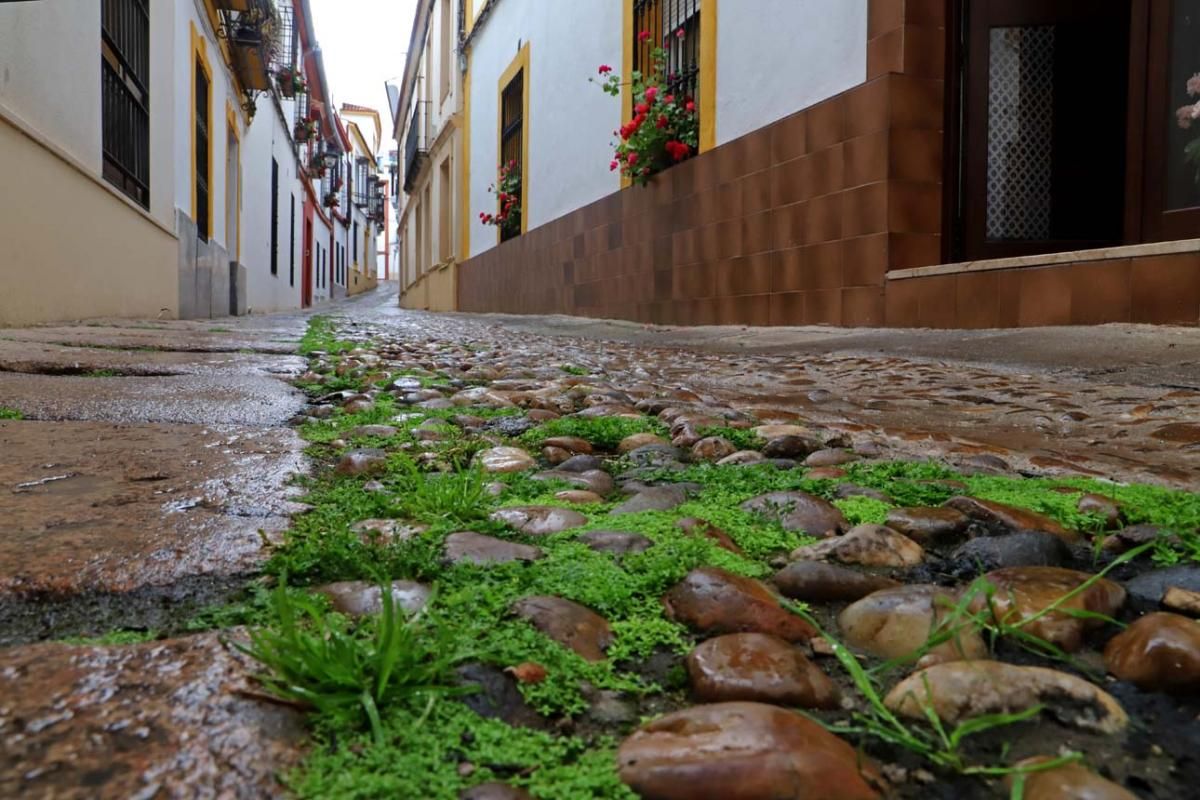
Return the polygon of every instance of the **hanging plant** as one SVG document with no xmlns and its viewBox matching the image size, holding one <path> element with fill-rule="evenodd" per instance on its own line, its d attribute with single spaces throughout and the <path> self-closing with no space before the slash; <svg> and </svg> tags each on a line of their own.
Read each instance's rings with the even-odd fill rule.
<svg viewBox="0 0 1200 800">
<path fill-rule="evenodd" d="M 1200 97 L 1200 73 L 1196 73 L 1187 81 L 1186 90 L 1189 100 L 1188 104 L 1181 107 L 1176 111 L 1176 116 L 1179 127 L 1184 130 L 1191 130 L 1193 126 L 1200 118 L 1200 99 L 1195 99 Z M 1184 147 L 1184 159 L 1196 169 L 1196 182 L 1200 185 L 1200 134 Z"/>
<path fill-rule="evenodd" d="M 487 225 L 494 225 L 500 228 L 503 239 L 519 234 L 521 229 L 521 206 L 520 202 L 521 182 L 521 172 L 518 162 L 514 159 L 498 167 L 498 177 L 496 182 L 488 187 L 488 191 L 496 195 L 498 209 L 496 213 L 480 212 L 479 217 L 480 221 Z"/>
<path fill-rule="evenodd" d="M 317 133 L 317 125 L 316 121 L 312 119 L 302 121 L 298 121 L 295 126 L 294 131 L 294 136 L 297 142 L 304 142 L 316 137 Z"/>
<path fill-rule="evenodd" d="M 648 75 L 636 70 L 630 76 L 629 86 L 634 100 L 633 117 L 612 133 L 619 138 L 613 142 L 614 156 L 609 165 L 610 171 L 620 171 L 622 176 L 642 185 L 646 184 L 651 176 L 695 154 L 698 150 L 699 121 L 694 98 L 673 94 L 662 76 L 666 60 L 666 50 L 657 46 L 650 53 L 652 68 Z M 600 88 L 609 95 L 619 98 L 623 84 L 620 77 L 607 65 L 599 65 Z M 652 36 L 647 30 L 639 33 L 639 40 L 645 42 Z M 681 28 L 673 35 L 682 39 L 685 31 Z"/>
<path fill-rule="evenodd" d="M 336 192 L 332 192 L 325 193 L 323 200 L 324 206 L 328 208 L 337 208 L 340 204 L 340 200 Z"/>
</svg>

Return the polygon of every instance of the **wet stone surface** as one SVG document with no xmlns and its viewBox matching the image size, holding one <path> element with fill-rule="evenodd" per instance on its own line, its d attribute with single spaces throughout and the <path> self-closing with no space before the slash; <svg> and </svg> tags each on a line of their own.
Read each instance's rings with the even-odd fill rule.
<svg viewBox="0 0 1200 800">
<path fill-rule="evenodd" d="M 1010 334 L 723 329 L 716 333 L 565 319 L 426 314 L 401 310 L 383 293 L 334 305 L 336 337 L 305 361 L 293 354 L 309 320 L 297 314 L 207 323 L 106 323 L 0 332 L 0 404 L 33 419 L 0 422 L 0 495 L 16 502 L 19 528 L 0 537 L 0 643 L 18 643 L 0 652 L 0 793 L 19 797 L 282 796 L 274 777 L 309 754 L 306 797 L 371 792 L 436 798 L 640 798 L 1002 800 L 1004 781 L 963 776 L 868 734 L 826 732 L 869 708 L 841 659 L 853 652 L 867 670 L 920 649 L 981 572 L 996 589 L 990 603 L 967 610 L 1071 650 L 1071 663 L 1045 657 L 1009 631 L 994 642 L 968 629 L 918 662 L 875 674 L 881 698 L 926 742 L 931 707 L 947 725 L 1044 706 L 1038 717 L 967 736 L 958 752 L 966 765 L 1009 766 L 1032 756 L 1082 751 L 1089 765 L 1052 771 L 1026 783 L 1028 797 L 1178 798 L 1199 783 L 1194 621 L 1148 611 L 1193 608 L 1197 569 L 1186 561 L 1195 507 L 1181 494 L 1167 502 L 1128 481 L 1194 489 L 1200 370 L 1153 371 L 1167 349 L 1134 328 L 1124 334 L 1146 344 L 1136 362 L 1118 346 L 1092 371 L 1022 352 L 1028 363 L 996 344 Z M 327 590 L 358 636 L 370 635 L 381 579 L 398 583 L 401 603 L 416 609 L 463 655 L 444 680 L 476 691 L 402 709 L 380 746 L 363 726 L 343 725 L 322 741 L 291 705 L 268 702 L 248 660 L 219 644 L 232 628 L 180 641 L 173 632 L 204 603 L 231 600 L 252 581 L 267 587 L 282 577 L 270 554 L 297 568 L 292 586 Z M 69 633 L 162 627 L 162 641 L 102 647 L 23 643 Z M 280 535 L 296 505 L 287 474 L 308 468 L 289 422 L 308 438 L 312 457 L 311 513 Z M 1116 555 L 1154 542 L 1169 549 L 1119 564 Z M 1116 617 L 1127 629 L 1070 615 L 1073 610 Z M 1080 586 L 1062 611 L 1040 613 Z M 1038 344 L 1053 351 L 1067 332 Z"/>
</svg>

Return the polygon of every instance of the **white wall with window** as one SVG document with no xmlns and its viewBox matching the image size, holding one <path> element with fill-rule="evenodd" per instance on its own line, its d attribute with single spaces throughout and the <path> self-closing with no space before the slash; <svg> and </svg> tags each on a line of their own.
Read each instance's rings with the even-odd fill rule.
<svg viewBox="0 0 1200 800">
<path fill-rule="evenodd" d="M 495 182 L 499 156 L 499 80 L 524 45 L 529 44 L 529 74 L 525 76 L 529 99 L 529 117 L 524 123 L 528 156 L 523 200 L 526 228 L 534 228 L 620 188 L 619 177 L 608 170 L 614 130 L 620 125 L 621 103 L 589 81 L 602 63 L 621 70 L 623 14 L 622 2 L 570 3 L 548 14 L 541 0 L 502 0 L 480 21 L 470 44 L 470 194 L 468 206 L 471 256 L 497 245 L 497 228 L 481 223 L 477 214 L 496 210 L 496 200 L 487 187 Z"/>
<path fill-rule="evenodd" d="M 290 118 L 284 118 L 272 98 L 264 97 L 259 99 L 258 113 L 243 139 L 243 184 L 241 261 L 247 269 L 248 307 L 252 314 L 300 307 L 301 302 L 300 263 L 301 258 L 304 194 L 290 135 Z M 294 225 L 292 217 L 293 197 L 296 205 Z"/>
</svg>

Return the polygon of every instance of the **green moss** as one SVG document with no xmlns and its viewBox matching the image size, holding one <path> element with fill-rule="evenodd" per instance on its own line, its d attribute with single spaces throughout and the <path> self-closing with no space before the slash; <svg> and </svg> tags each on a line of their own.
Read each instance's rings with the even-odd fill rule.
<svg viewBox="0 0 1200 800">
<path fill-rule="evenodd" d="M 883 524 L 892 506 L 877 499 L 859 496 L 853 496 L 846 498 L 832 500 L 833 504 L 840 509 L 850 525 L 871 524 Z"/>
<path fill-rule="evenodd" d="M 634 434 L 647 433 L 662 435 L 667 433 L 666 427 L 658 420 L 645 417 L 636 418 L 612 417 L 585 418 L 580 417 L 564 417 L 559 419 L 551 420 L 528 431 L 519 437 L 520 442 L 526 446 L 536 448 L 547 438 L 568 436 L 581 438 L 589 442 L 595 447 L 603 451 L 613 451 L 623 439 Z"/>
<path fill-rule="evenodd" d="M 0 420 L 20 420 L 24 418 L 24 415 L 17 409 L 8 407 L 0 406 Z"/>
<path fill-rule="evenodd" d="M 338 339 L 336 335 L 336 326 L 330 317 L 323 315 L 316 315 L 309 320 L 307 330 L 299 345 L 299 353 L 306 356 L 318 352 L 334 354 L 347 352 L 355 347 L 355 343 L 347 340 Z"/>
<path fill-rule="evenodd" d="M 346 735 L 344 731 L 319 727 L 319 745 L 302 770 L 294 772 L 287 783 L 300 798 L 342 798 L 349 800 L 384 798 L 419 798 L 431 800 L 454 800 L 465 788 L 491 781 L 502 781 L 525 787 L 533 796 L 547 800 L 636 800 L 636 796 L 620 782 L 616 772 L 615 743 L 607 739 L 589 741 L 509 726 L 496 720 L 482 719 L 458 701 L 439 701 L 430 710 L 419 704 L 390 713 L 385 720 L 387 741 L 380 746 L 364 735 Z M 471 770 L 459 770 L 462 764 L 471 764 Z"/>
<path fill-rule="evenodd" d="M 92 637 L 73 637 L 65 638 L 59 641 L 68 644 L 94 646 L 130 645 L 154 640 L 158 638 L 160 633 L 154 630 L 116 630 Z"/>
<path fill-rule="evenodd" d="M 759 450 L 766 443 L 750 429 L 737 428 L 722 426 L 707 426 L 699 429 L 698 433 L 703 437 L 721 437 L 733 444 L 739 450 Z"/>
<path fill-rule="evenodd" d="M 577 376 L 586 376 L 591 374 L 590 370 L 586 368 L 569 364 L 560 365 L 560 369 L 565 373 Z"/>
</svg>

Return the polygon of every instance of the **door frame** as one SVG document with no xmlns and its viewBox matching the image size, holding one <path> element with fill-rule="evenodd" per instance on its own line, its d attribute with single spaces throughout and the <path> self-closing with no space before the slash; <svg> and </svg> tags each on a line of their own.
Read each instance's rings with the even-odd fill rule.
<svg viewBox="0 0 1200 800">
<path fill-rule="evenodd" d="M 303 256 L 301 268 L 301 307 L 306 308 L 311 306 L 313 301 L 313 219 L 312 210 L 306 201 L 304 211 L 302 248 Z"/>
<path fill-rule="evenodd" d="M 1047 243 L 987 243 L 984 234 L 986 227 L 986 202 L 973 202 L 966 188 L 971 185 L 986 185 L 987 156 L 986 115 L 971 115 L 972 108 L 987 110 L 987 79 L 968 80 L 968 52 L 988 52 L 987 25 L 972 26 L 969 5 L 990 4 L 998 0 L 946 0 L 945 151 L 943 182 L 943 263 L 977 260 L 1107 246 L 1114 242 L 1063 241 L 1061 249 L 1047 249 Z M 1147 193 L 1147 161 L 1148 91 L 1153 80 L 1153 63 L 1150 0 L 1130 0 L 1129 75 L 1127 93 L 1125 200 L 1122 229 L 1114 240 L 1119 244 L 1136 244 L 1147 240 L 1143 235 Z M 1008 0 L 1008 10 L 1020 15 L 1024 24 L 1035 24 L 1039 18 L 1048 23 L 1063 19 L 1040 0 Z M 1059 0 L 1072 11 L 1085 11 L 1092 5 L 1088 0 Z M 972 142 L 971 137 L 982 123 L 985 133 Z"/>
</svg>

